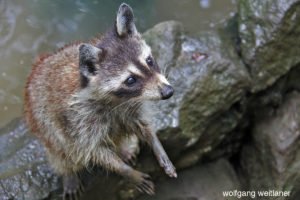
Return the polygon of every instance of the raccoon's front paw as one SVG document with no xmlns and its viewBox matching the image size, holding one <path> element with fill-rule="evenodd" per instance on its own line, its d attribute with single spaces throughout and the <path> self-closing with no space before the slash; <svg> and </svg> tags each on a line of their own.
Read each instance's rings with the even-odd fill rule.
<svg viewBox="0 0 300 200">
<path fill-rule="evenodd" d="M 151 178 L 148 174 L 142 173 L 138 171 L 135 171 L 133 176 L 133 180 L 135 184 L 138 191 L 143 192 L 144 192 L 150 195 L 154 195 L 155 193 L 154 184 L 151 180 Z"/>
<path fill-rule="evenodd" d="M 68 176 L 64 176 L 63 179 L 63 189 L 64 187 L 63 196 L 63 200 L 79 200 L 79 198 L 82 194 L 84 189 L 80 179 L 75 175 L 70 175 Z"/>
<path fill-rule="evenodd" d="M 174 178 L 178 178 L 177 177 L 176 169 L 172 163 L 169 159 L 167 155 L 161 155 L 158 160 L 158 161 L 160 165 L 164 170 L 166 174 L 170 177 Z"/>
<path fill-rule="evenodd" d="M 136 164 L 136 157 L 139 151 L 139 143 L 138 139 L 136 135 L 132 135 L 128 137 L 122 139 L 120 144 L 119 147 L 119 155 L 120 157 L 125 163 L 130 165 L 133 166 Z"/>
<path fill-rule="evenodd" d="M 135 152 L 131 152 L 127 150 L 123 149 L 122 149 L 120 153 L 120 156 L 123 161 L 127 164 L 134 166 L 136 163 L 136 156 Z"/>
</svg>

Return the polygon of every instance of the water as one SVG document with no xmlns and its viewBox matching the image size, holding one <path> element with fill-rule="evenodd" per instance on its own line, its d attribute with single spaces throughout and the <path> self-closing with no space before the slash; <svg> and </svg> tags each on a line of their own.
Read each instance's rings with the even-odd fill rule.
<svg viewBox="0 0 300 200">
<path fill-rule="evenodd" d="M 86 40 L 104 31 L 113 24 L 115 17 L 116 11 L 121 2 L 126 2 L 133 7 L 136 18 L 136 24 L 140 32 L 142 32 L 159 22 L 167 20 L 177 20 L 183 22 L 187 31 L 193 34 L 210 29 L 214 29 L 226 18 L 233 14 L 235 10 L 235 0 L 159 0 L 133 0 L 123 1 L 117 0 L 113 1 L 109 0 L 92 0 L 88 1 L 80 0 L 13 0 L 0 0 L 0 127 L 12 119 L 22 114 L 23 100 L 23 92 L 26 79 L 30 71 L 31 65 L 38 54 L 52 51 L 71 41 L 78 40 Z"/>
</svg>

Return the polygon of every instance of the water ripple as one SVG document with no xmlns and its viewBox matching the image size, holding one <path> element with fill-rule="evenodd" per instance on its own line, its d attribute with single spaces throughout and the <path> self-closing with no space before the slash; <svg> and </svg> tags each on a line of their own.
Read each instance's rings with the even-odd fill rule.
<svg viewBox="0 0 300 200">
<path fill-rule="evenodd" d="M 9 1 L 3 0 L 5 1 L 0 1 L 0 22 L 1 20 L 0 27 L 0 46 L 2 46 L 8 42 L 12 37 L 13 36 L 16 25 L 16 21 L 17 17 L 21 12 L 21 8 L 17 6 L 12 6 L 12 5 Z"/>
</svg>

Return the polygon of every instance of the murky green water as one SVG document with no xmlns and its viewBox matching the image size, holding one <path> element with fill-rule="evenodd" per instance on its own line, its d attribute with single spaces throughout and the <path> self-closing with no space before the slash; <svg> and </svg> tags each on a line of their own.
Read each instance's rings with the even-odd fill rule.
<svg viewBox="0 0 300 200">
<path fill-rule="evenodd" d="M 26 78 L 29 73 L 34 58 L 40 53 L 50 52 L 65 44 L 75 40 L 84 40 L 92 37 L 105 30 L 113 24 L 116 11 L 121 2 L 126 2 L 133 7 L 135 14 L 137 27 L 141 32 L 161 21 L 174 19 L 183 22 L 187 30 L 194 34 L 205 30 L 214 28 L 235 11 L 235 0 L 229 0 L 127 0 L 63 0 L 0 0 L 0 127 L 14 118 L 21 115 L 22 111 L 23 95 L 23 90 Z"/>
</svg>

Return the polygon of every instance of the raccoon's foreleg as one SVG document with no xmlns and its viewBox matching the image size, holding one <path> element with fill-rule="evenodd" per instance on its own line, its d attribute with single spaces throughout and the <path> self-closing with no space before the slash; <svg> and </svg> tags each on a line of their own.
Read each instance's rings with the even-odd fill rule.
<svg viewBox="0 0 300 200">
<path fill-rule="evenodd" d="M 132 181 L 140 192 L 144 192 L 150 195 L 154 195 L 154 185 L 149 175 L 141 172 L 134 169 L 128 165 L 110 149 L 103 147 L 98 151 L 97 161 L 99 164 L 107 169 L 112 171 Z"/>
<path fill-rule="evenodd" d="M 176 170 L 174 166 L 170 160 L 162 145 L 157 136 L 155 133 L 153 133 L 147 124 L 143 122 L 138 123 L 141 130 L 140 129 L 140 134 L 138 134 L 138 137 L 142 140 L 148 143 L 149 145 L 152 149 L 160 165 L 168 176 L 176 178 L 177 176 Z"/>
<path fill-rule="evenodd" d="M 164 149 L 156 135 L 157 134 L 149 133 L 150 134 L 151 134 L 152 141 L 151 142 L 151 146 L 158 161 L 160 165 L 160 166 L 164 168 L 166 174 L 171 177 L 176 178 L 177 176 L 176 170 L 174 166 L 170 160 Z"/>
</svg>

